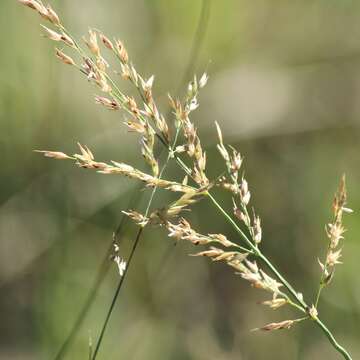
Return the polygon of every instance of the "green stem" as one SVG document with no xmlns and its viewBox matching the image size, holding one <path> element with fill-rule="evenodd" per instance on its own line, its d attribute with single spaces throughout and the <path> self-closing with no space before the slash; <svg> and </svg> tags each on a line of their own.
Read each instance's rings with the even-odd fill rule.
<svg viewBox="0 0 360 360">
<path fill-rule="evenodd" d="M 352 359 L 351 355 L 347 352 L 347 350 L 338 343 L 331 332 L 319 318 L 314 319 L 315 322 L 321 329 L 325 334 L 330 342 L 337 351 L 343 355 L 344 359 L 348 360 L 352 360 Z"/>
<path fill-rule="evenodd" d="M 309 308 L 305 301 L 299 295 L 289 283 L 273 265 L 269 259 L 264 255 L 260 251 L 250 240 L 245 234 L 238 226 L 232 218 L 222 207 L 213 196 L 208 192 L 208 196 L 213 203 L 241 237 L 250 247 L 254 253 L 254 255 L 260 258 L 270 269 L 276 276 L 289 292 L 295 299 L 298 304 L 293 303 L 296 307 L 300 308 L 304 311 L 308 312 Z M 352 360 L 350 355 L 345 348 L 344 348 L 337 342 L 335 338 L 331 332 L 326 326 L 319 318 L 315 318 L 314 320 L 324 333 L 334 348 L 347 360 Z M 191 174 L 191 171 L 182 160 L 177 157 L 176 156 L 176 160 L 180 166 L 187 174 Z"/>
<path fill-rule="evenodd" d="M 309 308 L 305 302 L 294 289 L 280 273 L 273 265 L 267 257 L 261 253 L 259 249 L 251 242 L 241 230 L 235 222 L 229 215 L 221 206 L 211 194 L 209 194 L 209 197 L 213 203 L 225 217 L 228 221 L 242 237 L 248 244 L 259 258 L 265 263 L 292 295 L 296 300 L 300 306 L 300 308 L 307 312 Z M 318 326 L 319 326 L 335 349 L 340 353 L 341 353 L 346 360 L 352 360 L 350 355 L 345 348 L 340 345 L 336 340 L 332 333 L 326 326 L 319 318 L 315 318 L 314 320 Z"/>
<path fill-rule="evenodd" d="M 271 270 L 278 278 L 287 289 L 302 309 L 307 310 L 308 308 L 307 304 L 304 301 L 288 282 L 272 264 L 261 252 L 257 246 L 253 244 L 253 243 L 241 229 L 236 223 L 233 219 L 222 207 L 217 201 L 212 194 L 208 193 L 209 198 L 235 230 L 252 250 L 255 256 L 259 257 Z M 176 157 L 177 162 L 183 169 L 187 174 L 191 174 L 191 171 L 186 165 L 180 158 Z"/>
<path fill-rule="evenodd" d="M 128 270 L 142 234 L 144 228 L 142 226 L 138 231 L 138 232 L 129 257 L 127 263 L 124 273 L 119 282 L 111 303 L 110 307 L 107 314 L 98 339 L 95 350 L 92 357 L 92 360 L 96 360 L 97 355 L 99 351 L 104 335 L 118 296 L 122 287 L 123 282 L 125 279 Z M 145 216 L 147 216 L 155 194 L 157 190 L 157 187 L 154 187 L 149 200 L 146 210 Z M 158 177 L 161 178 L 166 168 L 171 157 L 172 152 L 169 152 L 167 159 L 162 168 Z M 177 129 L 174 142 L 172 148 L 173 149 L 176 145 L 177 140 L 179 131 L 179 129 Z"/>
<path fill-rule="evenodd" d="M 304 313 L 306 313 L 306 310 L 305 310 L 300 306 L 296 303 L 295 304 L 292 300 L 291 301 L 289 297 L 286 297 L 287 300 L 289 305 L 290 305 L 296 308 L 300 311 Z M 310 318 L 307 315 L 306 319 Z"/>
<path fill-rule="evenodd" d="M 176 129 L 176 132 L 173 144 L 170 149 L 171 149 L 168 154 L 167 158 L 159 174 L 159 179 L 161 179 L 164 172 L 169 162 L 172 157 L 173 151 L 176 145 L 180 130 L 180 127 Z M 150 209 L 151 203 L 152 205 L 153 198 L 158 188 L 156 187 L 154 187 L 150 197 L 150 199 L 147 206 L 145 214 L 145 218 L 147 216 Z"/>
<path fill-rule="evenodd" d="M 318 306 L 318 305 L 320 298 L 322 290 L 324 287 L 322 283 L 322 278 L 321 281 L 319 285 L 318 291 L 316 296 L 315 305 L 316 309 Z"/>
<path fill-rule="evenodd" d="M 263 255 L 256 245 L 254 245 L 250 239 L 246 235 L 239 227 L 229 214 L 227 213 L 217 201 L 209 192 L 208 194 L 209 198 L 218 209 L 222 213 L 226 219 L 254 252 L 255 256 L 259 257 L 270 269 L 277 277 L 280 281 L 287 289 L 294 298 L 301 308 L 305 310 L 309 307 L 307 305 L 304 301 L 288 282 L 272 264 L 267 258 L 267 257 Z"/>
<path fill-rule="evenodd" d="M 276 276 L 289 292 L 295 299 L 300 306 L 305 310 L 308 311 L 308 306 L 302 298 L 299 293 L 297 293 L 293 287 L 290 284 L 281 274 L 275 267 L 267 257 L 261 253 L 258 256 Z"/>
<path fill-rule="evenodd" d="M 138 231 L 135 241 L 131 250 L 123 276 L 120 279 L 114 295 L 109 309 L 108 311 L 103 325 L 98 339 L 96 345 L 92 358 L 92 360 L 96 360 L 96 358 L 103 340 L 104 335 L 109 321 L 116 303 L 117 298 L 119 294 L 126 276 L 128 269 L 140 240 L 142 232 L 144 228 L 140 228 Z"/>
<path fill-rule="evenodd" d="M 326 257 L 325 258 L 323 262 L 324 266 L 323 264 L 324 268 L 322 270 L 321 276 L 315 302 L 315 306 L 317 309 L 321 294 L 325 284 L 324 281 L 326 277 L 327 270 L 326 259 L 328 254 L 330 250 L 330 244 L 329 242 L 327 249 Z"/>
</svg>

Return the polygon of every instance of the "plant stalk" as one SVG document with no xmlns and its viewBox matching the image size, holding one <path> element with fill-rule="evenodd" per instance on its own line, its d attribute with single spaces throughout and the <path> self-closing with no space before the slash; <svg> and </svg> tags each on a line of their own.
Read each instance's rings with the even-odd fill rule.
<svg viewBox="0 0 360 360">
<path fill-rule="evenodd" d="M 126 268 L 125 267 L 124 273 L 119 282 L 113 298 L 110 307 L 108 311 L 103 325 L 98 339 L 96 345 L 92 358 L 92 360 L 95 360 L 96 358 L 102 342 L 106 329 L 116 302 L 118 295 L 120 292 L 122 285 L 127 273 L 130 264 L 137 247 L 138 246 L 141 235 L 144 228 L 141 227 L 138 231 L 135 241 L 131 250 L 130 256 L 129 256 Z"/>
<path fill-rule="evenodd" d="M 352 360 L 352 358 L 348 351 L 337 342 L 335 338 L 331 332 L 322 321 L 318 318 L 317 318 L 313 320 L 315 321 L 315 322 L 320 328 L 324 333 L 334 348 L 347 360 Z"/>
<path fill-rule="evenodd" d="M 289 283 L 274 266 L 268 258 L 260 252 L 260 251 L 248 238 L 242 231 L 235 222 L 230 216 L 221 206 L 213 196 L 209 192 L 208 194 L 209 198 L 218 209 L 224 216 L 227 220 L 241 236 L 245 241 L 252 249 L 255 253 L 255 256 L 259 257 L 275 275 L 286 288 L 289 292 L 296 300 L 300 305 L 303 310 L 307 312 L 309 311 L 309 307 L 299 294 L 295 290 Z M 313 319 L 320 328 L 324 333 L 333 347 L 347 360 L 352 360 L 352 358 L 345 348 L 339 344 L 336 340 L 334 336 L 324 323 L 317 317 Z"/>
</svg>

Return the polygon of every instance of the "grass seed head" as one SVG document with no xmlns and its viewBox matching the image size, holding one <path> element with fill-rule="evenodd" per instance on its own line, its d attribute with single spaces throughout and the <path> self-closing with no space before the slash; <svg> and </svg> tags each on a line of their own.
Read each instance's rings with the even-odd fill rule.
<svg viewBox="0 0 360 360">
<path fill-rule="evenodd" d="M 133 210 L 130 210 L 126 211 L 121 211 L 130 218 L 138 225 L 142 227 L 144 227 L 148 224 L 149 220 L 149 218 Z"/>
<path fill-rule="evenodd" d="M 95 102 L 105 107 L 110 110 L 119 110 L 120 108 L 119 104 L 115 101 L 115 100 L 104 97 L 99 96 L 95 96 Z"/>
<path fill-rule="evenodd" d="M 75 66 L 76 64 L 74 60 L 69 56 L 64 53 L 60 50 L 56 48 L 56 57 L 65 64 L 70 65 L 71 65 Z"/>
<path fill-rule="evenodd" d="M 267 301 L 263 301 L 261 304 L 268 306 L 272 309 L 276 310 L 277 309 L 287 304 L 288 304 L 288 300 L 283 298 L 276 298 Z"/>
<path fill-rule="evenodd" d="M 101 56 L 100 55 L 100 49 L 98 45 L 97 36 L 96 32 L 91 29 L 89 29 L 88 34 L 89 32 L 89 37 L 88 41 L 84 36 L 83 39 L 84 41 L 88 47 L 91 52 L 97 57 Z"/>
<path fill-rule="evenodd" d="M 55 31 L 41 24 L 41 26 L 44 30 L 45 32 L 45 36 L 49 38 L 50 40 L 57 41 L 57 42 L 62 41 L 62 34 L 58 33 Z"/>
<path fill-rule="evenodd" d="M 271 331 L 276 330 L 289 329 L 294 325 L 295 321 L 293 320 L 286 320 L 281 322 L 275 323 L 276 322 L 270 323 L 260 328 L 253 329 L 252 331 L 259 331 L 257 330 L 266 331 Z"/>
<path fill-rule="evenodd" d="M 60 26 L 61 24 L 59 17 L 55 11 L 54 11 L 50 5 L 47 5 L 46 10 L 47 10 L 47 14 L 49 21 L 55 25 L 56 26 Z"/>
<path fill-rule="evenodd" d="M 116 48 L 116 50 L 121 62 L 125 64 L 127 64 L 129 60 L 129 57 L 127 52 L 123 44 L 120 40 L 116 40 L 115 46 Z"/>
<path fill-rule="evenodd" d="M 260 216 L 256 216 L 255 215 L 252 229 L 253 234 L 253 238 L 255 243 L 258 244 L 261 242 L 262 238 L 262 234 L 261 221 L 259 217 Z"/>
<path fill-rule="evenodd" d="M 18 0 L 19 2 L 20 3 L 34 10 L 37 10 L 37 5 L 38 5 L 37 1 L 33 0 Z"/>
<path fill-rule="evenodd" d="M 72 159 L 72 157 L 71 157 L 66 154 L 62 152 L 54 151 L 35 150 L 36 152 L 43 153 L 45 157 L 53 158 L 56 159 L 61 160 L 68 159 Z"/>
<path fill-rule="evenodd" d="M 113 51 L 114 50 L 114 46 L 112 42 L 104 35 L 100 33 L 99 36 L 102 42 L 107 49 L 108 47 L 108 49 Z"/>
</svg>

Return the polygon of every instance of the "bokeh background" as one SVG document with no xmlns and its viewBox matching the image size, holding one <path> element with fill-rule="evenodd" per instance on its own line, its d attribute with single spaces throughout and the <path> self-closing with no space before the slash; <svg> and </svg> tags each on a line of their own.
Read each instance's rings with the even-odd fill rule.
<svg viewBox="0 0 360 360">
<path fill-rule="evenodd" d="M 263 222 L 263 249 L 311 303 L 320 276 L 316 257 L 323 256 L 327 244 L 323 226 L 331 217 L 330 206 L 340 175 L 346 172 L 351 206 L 356 213 L 346 218 L 347 230 L 342 265 L 338 267 L 333 284 L 323 294 L 320 312 L 341 343 L 350 348 L 354 359 L 360 357 L 360 283 L 359 278 L 360 132 L 360 3 L 353 0 L 270 1 L 232 0 L 121 0 L 85 1 L 55 0 L 51 3 L 79 39 L 90 26 L 123 39 L 138 70 L 148 76 L 156 74 L 155 91 L 165 114 L 167 110 L 166 92 L 183 94 L 184 78 L 207 71 L 210 75 L 208 86 L 202 91 L 199 108 L 193 115 L 208 153 L 213 174 L 221 171 L 222 164 L 215 148 L 214 120 L 220 122 L 227 140 L 240 149 L 245 158 L 246 175 L 253 195 L 253 203 Z M 83 171 L 66 162 L 51 161 L 34 153 L 32 149 L 51 149 L 74 153 L 77 140 L 93 148 L 99 160 L 120 160 L 143 167 L 136 137 L 127 133 L 120 113 L 109 112 L 94 104 L 93 97 L 97 90 L 74 70 L 59 63 L 54 57 L 53 44 L 41 37 L 40 19 L 35 13 L 12 0 L 2 0 L 0 6 L 1 55 L 0 60 L 0 295 L 0 359 L 54 359 L 71 332 L 95 284 L 100 283 L 88 312 L 62 353 L 64 359 L 85 359 L 88 355 L 89 339 L 96 340 L 119 279 L 115 265 L 107 259 L 113 233 L 121 219 L 121 210 L 131 207 L 144 210 L 149 193 L 130 180 Z M 141 241 L 109 325 L 98 359 L 177 359 L 181 360 L 224 359 L 340 359 L 321 332 L 308 321 L 288 331 L 265 333 L 249 332 L 253 327 L 298 316 L 288 309 L 271 311 L 258 305 L 268 295 L 250 287 L 223 265 L 187 256 L 195 250 L 183 242 L 175 245 L 163 231 L 147 229 Z M 209 203 L 204 202 L 196 206 L 191 216 L 194 227 L 203 232 L 222 232 L 235 240 L 234 233 Z M 126 222 L 121 231 L 120 254 L 127 255 L 137 230 L 135 226 Z M 160 206 L 169 198 L 160 192 L 155 203 Z M 176 167 L 169 167 L 168 176 L 178 174 Z"/>
</svg>

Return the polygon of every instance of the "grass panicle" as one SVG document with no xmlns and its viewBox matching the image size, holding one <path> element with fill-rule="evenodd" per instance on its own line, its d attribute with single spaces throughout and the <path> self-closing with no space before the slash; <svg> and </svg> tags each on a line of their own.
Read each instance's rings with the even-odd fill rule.
<svg viewBox="0 0 360 360">
<path fill-rule="evenodd" d="M 346 207 L 347 197 L 344 176 L 341 181 L 333 203 L 334 218 L 326 227 L 328 246 L 325 259 L 319 262 L 321 269 L 321 279 L 314 305 L 310 305 L 299 291 L 292 286 L 261 250 L 263 235 L 260 217 L 251 206 L 251 194 L 243 169 L 243 158 L 238 150 L 225 143 L 220 125 L 215 123 L 218 140 L 217 148 L 224 165 L 224 173 L 210 180 L 207 170 L 213 160 L 208 158 L 195 125 L 190 116 L 199 106 L 199 92 L 208 83 L 208 75 L 194 76 L 188 85 L 184 99 L 169 95 L 170 116 L 164 116 L 157 105 L 153 92 L 154 76 L 146 77 L 137 72 L 123 41 L 117 39 L 111 40 L 99 30 L 90 29 L 87 36 L 82 39 L 82 46 L 67 29 L 58 14 L 49 6 L 38 0 L 18 0 L 24 5 L 37 12 L 48 23 L 42 26 L 44 36 L 50 40 L 56 42 L 55 55 L 63 63 L 69 65 L 79 72 L 98 89 L 101 94 L 95 96 L 95 102 L 106 109 L 124 112 L 128 118 L 125 123 L 128 129 L 139 137 L 140 151 L 149 170 L 141 171 L 128 164 L 113 160 L 105 162 L 95 160 L 93 152 L 86 146 L 78 144 L 80 152 L 71 155 L 58 151 L 40 151 L 47 157 L 62 160 L 71 160 L 81 168 L 92 169 L 102 174 L 125 176 L 141 182 L 152 190 L 147 209 L 142 213 L 137 210 L 124 210 L 124 214 L 133 220 L 140 228 L 127 264 L 119 253 L 119 247 L 115 244 L 112 259 L 116 264 L 121 279 L 94 351 L 90 348 L 90 358 L 95 359 L 117 296 L 144 227 L 155 226 L 165 229 L 169 237 L 181 241 L 187 241 L 203 248 L 191 256 L 204 256 L 212 261 L 225 264 L 253 287 L 271 295 L 260 303 L 272 309 L 280 309 L 285 306 L 291 306 L 300 317 L 268 324 L 254 330 L 271 331 L 290 328 L 303 321 L 313 321 L 324 333 L 335 349 L 346 359 L 352 359 L 347 350 L 340 345 L 319 317 L 318 306 L 321 292 L 332 280 L 336 266 L 340 262 L 344 230 L 343 215 L 352 211 Z M 222 234 L 202 234 L 197 232 L 185 217 L 186 211 L 190 210 L 193 204 L 208 199 L 240 237 L 231 240 Z M 152 208 L 152 200 L 157 189 L 179 193 L 176 200 L 159 208 Z M 233 203 L 233 209 L 225 209 L 211 193 L 215 186 L 229 193 Z M 170 161 L 177 163 L 184 173 L 185 179 L 164 179 L 164 170 Z M 133 85 L 135 94 L 128 94 L 123 92 L 114 73 Z M 164 147 L 169 155 L 163 162 L 154 150 L 157 145 Z M 118 62 L 118 68 L 112 71 L 106 56 L 113 56 Z"/>
</svg>

